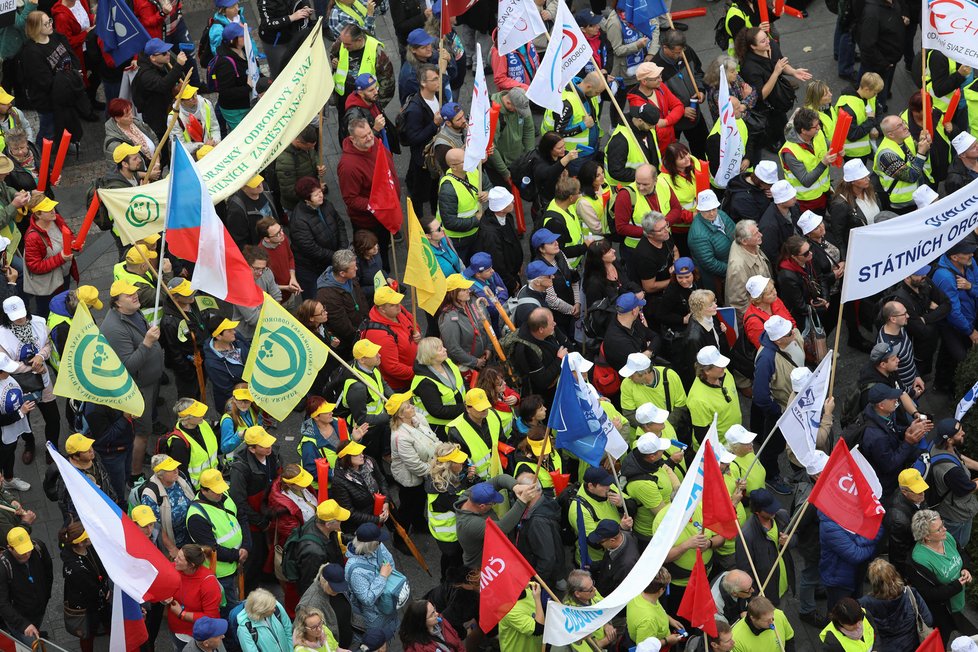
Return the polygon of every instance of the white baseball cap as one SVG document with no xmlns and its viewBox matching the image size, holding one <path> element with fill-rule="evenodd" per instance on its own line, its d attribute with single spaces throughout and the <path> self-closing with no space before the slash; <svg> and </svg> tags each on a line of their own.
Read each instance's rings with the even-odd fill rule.
<svg viewBox="0 0 978 652">
<path fill-rule="evenodd" d="M 635 413 L 635 418 L 638 423 L 642 425 L 652 423 L 661 424 L 665 422 L 669 415 L 668 411 L 660 408 L 653 403 L 649 402 L 638 407 Z"/>
<path fill-rule="evenodd" d="M 639 452 L 647 455 L 668 450 L 671 444 L 669 440 L 659 437 L 652 433 L 645 433 L 636 441 L 636 447 Z"/>
<path fill-rule="evenodd" d="M 923 208 L 935 202 L 939 197 L 938 193 L 928 186 L 926 185 L 920 185 L 913 193 L 913 199 L 918 209 Z"/>
<path fill-rule="evenodd" d="M 11 359 L 5 352 L 0 352 L 0 370 L 8 373 L 12 373 L 16 372 L 19 367 L 19 364 Z"/>
<path fill-rule="evenodd" d="M 0 252 L 6 251 L 9 246 L 11 242 L 7 237 L 0 236 Z"/>
<path fill-rule="evenodd" d="M 778 165 L 773 161 L 765 160 L 758 163 L 754 169 L 754 175 L 761 181 L 771 186 L 779 180 L 778 171 Z"/>
<path fill-rule="evenodd" d="M 750 431 L 740 424 L 734 424 L 725 432 L 725 441 L 729 444 L 748 444 L 754 441 L 757 436 L 757 434 Z"/>
<path fill-rule="evenodd" d="M 752 299 L 757 299 L 762 295 L 770 282 L 770 279 L 761 275 L 756 275 L 749 278 L 744 286 Z"/>
<path fill-rule="evenodd" d="M 696 205 L 697 211 L 708 211 L 720 207 L 720 202 L 713 190 L 709 189 L 701 191 L 697 196 Z"/>
<path fill-rule="evenodd" d="M 736 458 L 736 456 L 724 447 L 720 447 L 717 452 L 717 457 L 720 464 L 729 464 L 733 462 Z"/>
<path fill-rule="evenodd" d="M 571 370 L 580 373 L 586 373 L 593 368 L 594 363 L 586 359 L 578 352 L 572 352 L 568 354 L 568 360 Z"/>
<path fill-rule="evenodd" d="M 843 178 L 845 182 L 850 183 L 867 177 L 871 174 L 861 159 L 853 159 L 846 162 L 843 167 Z"/>
<path fill-rule="evenodd" d="M 967 131 L 962 131 L 952 139 L 951 143 L 958 155 L 962 154 L 970 148 L 976 141 L 976 137 L 971 134 Z"/>
<path fill-rule="evenodd" d="M 810 459 L 805 464 L 806 472 L 810 475 L 814 475 L 822 472 L 826 465 L 829 459 L 828 455 L 822 451 L 815 449 Z"/>
<path fill-rule="evenodd" d="M 632 353 L 627 357 L 626 365 L 619 370 L 619 374 L 624 378 L 628 378 L 635 373 L 647 370 L 651 365 L 651 361 L 648 356 L 642 353 Z"/>
<path fill-rule="evenodd" d="M 797 222 L 797 225 L 804 235 L 807 235 L 818 227 L 823 222 L 823 217 L 809 210 L 805 210 L 800 216 Z"/>
<path fill-rule="evenodd" d="M 790 377 L 792 389 L 795 393 L 800 392 L 813 372 L 806 367 L 798 367 L 790 372 Z"/>
<path fill-rule="evenodd" d="M 791 322 L 779 315 L 772 315 L 764 324 L 764 329 L 769 338 L 773 341 L 784 337 L 791 333 L 792 329 Z"/>
<path fill-rule="evenodd" d="M 12 321 L 25 317 L 27 314 L 25 303 L 21 297 L 15 295 L 9 297 L 3 301 L 2 306 L 4 312 L 8 318 Z"/>
<path fill-rule="evenodd" d="M 501 186 L 497 186 L 490 189 L 488 193 L 488 201 L 489 209 L 494 212 L 500 212 L 507 208 L 514 200 L 514 197 L 509 190 Z"/>
<path fill-rule="evenodd" d="M 729 358 L 721 354 L 717 347 L 712 345 L 701 348 L 697 354 L 696 359 L 699 364 L 705 366 L 714 366 L 726 368 L 730 362 Z"/>
<path fill-rule="evenodd" d="M 784 203 L 796 197 L 796 192 L 793 186 L 786 180 L 779 180 L 773 184 L 771 188 L 772 198 L 775 203 Z"/>
</svg>

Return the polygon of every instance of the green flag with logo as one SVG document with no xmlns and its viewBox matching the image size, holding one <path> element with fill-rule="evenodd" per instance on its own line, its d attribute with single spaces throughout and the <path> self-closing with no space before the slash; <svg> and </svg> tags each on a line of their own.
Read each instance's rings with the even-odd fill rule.
<svg viewBox="0 0 978 652">
<path fill-rule="evenodd" d="M 138 388 L 118 356 L 96 326 L 87 305 L 83 302 L 79 302 L 69 331 L 54 390 L 54 395 L 108 406 L 136 417 L 142 416 L 145 407 L 143 398 Z"/>
<path fill-rule="evenodd" d="M 250 392 L 259 406 L 280 422 L 288 417 L 297 402 L 305 398 L 313 381 L 328 359 L 328 347 L 269 295 L 265 294 L 250 352 L 244 368 L 243 377 L 249 384 Z"/>
</svg>

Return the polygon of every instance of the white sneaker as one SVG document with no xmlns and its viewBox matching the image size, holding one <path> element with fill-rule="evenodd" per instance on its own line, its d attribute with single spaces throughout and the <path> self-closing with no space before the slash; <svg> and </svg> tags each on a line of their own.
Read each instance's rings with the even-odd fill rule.
<svg viewBox="0 0 978 652">
<path fill-rule="evenodd" d="M 3 481 L 3 488 L 16 491 L 25 492 L 30 490 L 31 486 L 32 485 L 16 477 L 12 479 Z"/>
</svg>

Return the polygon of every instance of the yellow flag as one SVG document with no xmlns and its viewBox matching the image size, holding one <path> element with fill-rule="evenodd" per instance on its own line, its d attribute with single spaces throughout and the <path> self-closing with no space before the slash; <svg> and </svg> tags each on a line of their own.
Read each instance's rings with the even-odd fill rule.
<svg viewBox="0 0 978 652">
<path fill-rule="evenodd" d="M 424 237 L 421 225 L 414 211 L 412 202 L 408 197 L 407 219 L 409 236 L 407 260 L 404 275 L 404 283 L 417 289 L 418 305 L 433 317 L 443 301 L 446 293 L 446 279 L 430 246 Z"/>
<path fill-rule="evenodd" d="M 86 304 L 79 302 L 69 331 L 56 382 L 53 390 L 55 395 L 108 406 L 137 417 L 142 415 L 145 407 L 143 398 L 138 388 L 118 356 L 96 326 Z"/>
<path fill-rule="evenodd" d="M 251 393 L 258 405 L 276 419 L 280 421 L 286 419 L 298 401 L 304 399 L 319 371 L 327 361 L 328 347 L 269 295 L 265 294 L 250 352 L 243 371 L 243 379 L 248 381 Z"/>
</svg>

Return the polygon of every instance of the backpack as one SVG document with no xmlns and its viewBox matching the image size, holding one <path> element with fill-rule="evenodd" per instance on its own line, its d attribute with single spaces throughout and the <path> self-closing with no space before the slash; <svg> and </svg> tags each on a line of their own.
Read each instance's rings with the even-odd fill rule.
<svg viewBox="0 0 978 652">
<path fill-rule="evenodd" d="M 215 52 L 211 48 L 209 35 L 209 31 L 214 22 L 213 15 L 207 22 L 198 43 L 197 56 L 198 61 L 207 68 L 215 56 Z"/>
<path fill-rule="evenodd" d="M 101 231 L 110 231 L 113 225 L 111 217 L 109 215 L 105 204 L 100 201 L 98 209 L 94 218 L 94 222 Z M 86 206 L 90 206 L 96 195 L 97 189 L 104 187 L 104 177 L 98 177 L 90 184 L 86 193 Z"/>
<path fill-rule="evenodd" d="M 232 57 L 224 55 L 225 56 L 216 56 L 211 59 L 207 65 L 205 82 L 207 90 L 210 92 L 218 92 L 219 89 L 216 77 L 216 64 L 222 59 L 227 59 L 232 65 L 235 75 L 238 76 L 238 71 L 236 63 Z"/>
<path fill-rule="evenodd" d="M 321 537 L 314 534 L 304 534 L 301 532 L 302 528 L 295 528 L 290 534 L 283 545 L 281 571 L 288 582 L 294 582 L 298 581 L 300 576 L 299 559 L 299 555 L 303 542 L 314 541 L 321 548 L 325 551 L 325 546 L 323 546 Z"/>
<path fill-rule="evenodd" d="M 437 134 L 425 146 L 422 153 L 422 166 L 424 170 L 428 171 L 432 179 L 438 181 L 443 177 L 445 172 L 438 163 L 435 150 L 438 138 Z"/>
<path fill-rule="evenodd" d="M 394 125 L 396 133 L 400 141 L 404 142 L 408 137 L 406 125 L 406 109 L 411 103 L 416 94 L 411 94 L 401 106 L 394 120 Z"/>
<path fill-rule="evenodd" d="M 610 397 L 618 393 L 621 387 L 622 379 L 617 370 L 609 365 L 605 357 L 602 343 L 599 348 L 598 355 L 595 357 L 592 375 L 592 383 L 599 394 L 606 397 Z"/>
<path fill-rule="evenodd" d="M 861 444 L 866 429 L 869 424 L 864 413 L 859 413 L 857 417 L 847 426 L 843 428 L 841 437 L 846 443 L 850 450 Z"/>
<path fill-rule="evenodd" d="M 585 339 L 585 350 L 590 351 L 598 349 L 603 341 L 609 325 L 617 313 L 615 300 L 609 297 L 604 297 L 587 308 L 582 323 Z"/>
<path fill-rule="evenodd" d="M 171 437 L 175 436 L 182 440 L 189 448 L 189 443 L 185 434 L 178 429 L 174 428 L 173 430 L 159 437 L 157 441 L 155 454 L 165 454 L 170 455 L 171 449 L 169 442 Z"/>
<path fill-rule="evenodd" d="M 241 644 L 238 638 L 238 625 L 237 620 L 239 615 L 244 609 L 245 603 L 242 601 L 233 607 L 228 614 L 227 620 L 229 625 L 225 636 L 223 642 L 228 652 L 237 652 L 242 650 Z M 254 645 L 257 647 L 259 635 L 252 622 L 246 618 L 244 623 L 246 627 Z M 276 603 L 273 617 L 280 618 L 280 605 Z"/>
<path fill-rule="evenodd" d="M 746 320 L 752 317 L 764 321 L 759 315 L 753 313 L 749 315 L 745 315 L 744 323 L 732 348 L 730 354 L 731 364 L 730 362 L 731 369 L 735 370 L 746 378 L 753 379 L 755 371 L 755 362 L 758 350 L 749 339 L 746 333 Z"/>
<path fill-rule="evenodd" d="M 537 190 L 535 186 L 534 173 L 534 168 L 539 158 L 539 154 L 536 149 L 532 149 L 519 156 L 510 167 L 510 171 L 513 182 L 518 185 L 521 198 L 531 202 L 535 201 L 537 197 Z"/>
<path fill-rule="evenodd" d="M 947 497 L 950 491 L 948 487 L 944 493 L 938 493 L 936 481 L 928 477 L 935 467 L 941 464 L 950 464 L 961 465 L 960 460 L 954 455 L 950 453 L 938 453 L 932 456 L 929 451 L 923 451 L 912 464 L 912 468 L 916 469 L 924 480 L 929 484 L 928 488 L 925 492 L 925 505 L 931 509 L 936 509 L 939 504 Z"/>
<path fill-rule="evenodd" d="M 840 424 L 844 428 L 856 420 L 865 406 L 864 400 L 866 391 L 875 383 L 869 383 L 859 387 L 858 391 L 848 393 L 844 400 L 840 417 Z"/>
<path fill-rule="evenodd" d="M 728 4 L 716 22 L 713 29 L 714 33 L 714 41 L 718 48 L 724 52 L 726 52 L 729 46 L 730 36 L 726 30 L 726 15 L 730 5 Z"/>
<path fill-rule="evenodd" d="M 394 340 L 396 346 L 398 343 L 398 337 L 391 327 L 385 324 L 371 320 L 368 317 L 358 326 L 356 334 L 357 334 L 357 340 L 364 339 L 366 331 L 371 330 L 378 330 L 387 332 Z"/>
<path fill-rule="evenodd" d="M 518 331 L 510 331 L 499 340 L 500 347 L 505 355 L 507 362 L 511 361 L 517 344 L 521 343 L 527 347 L 542 361 L 542 351 L 539 346 L 520 337 Z M 511 387 L 518 388 L 521 394 L 526 395 L 530 393 L 529 377 L 519 375 L 511 365 L 507 363 L 504 367 L 508 377 L 507 380 Z"/>
</svg>

